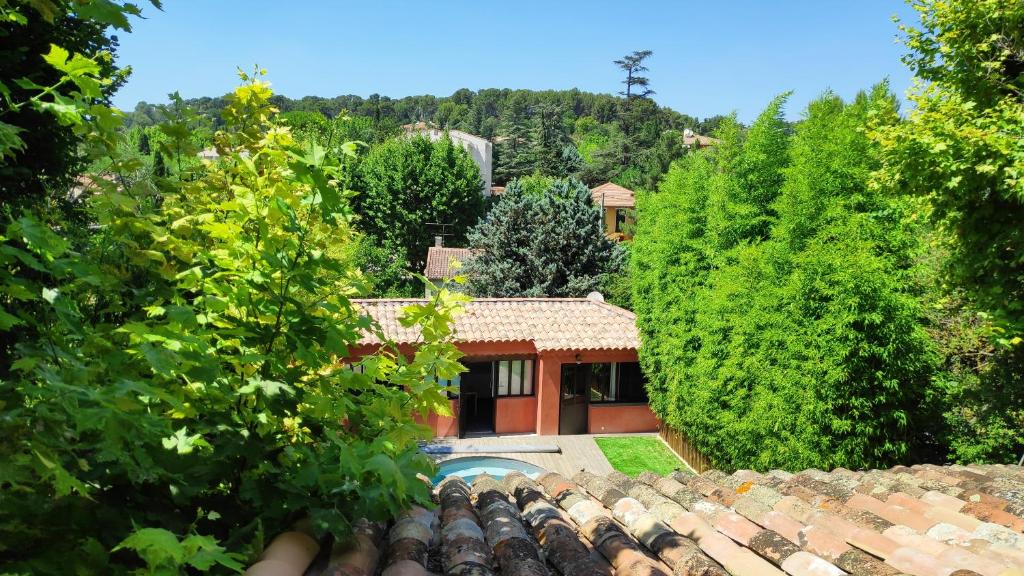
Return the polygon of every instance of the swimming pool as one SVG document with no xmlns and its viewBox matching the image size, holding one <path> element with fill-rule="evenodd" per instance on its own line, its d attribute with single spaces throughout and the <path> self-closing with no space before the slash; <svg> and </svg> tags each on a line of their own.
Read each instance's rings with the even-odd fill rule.
<svg viewBox="0 0 1024 576">
<path fill-rule="evenodd" d="M 471 482 L 477 476 L 484 473 L 499 479 L 513 471 L 518 471 L 534 479 L 544 472 L 543 468 L 529 463 L 514 459 L 488 456 L 472 456 L 450 459 L 440 463 L 438 474 L 432 479 L 435 484 L 450 475 L 458 476 L 467 482 Z"/>
</svg>

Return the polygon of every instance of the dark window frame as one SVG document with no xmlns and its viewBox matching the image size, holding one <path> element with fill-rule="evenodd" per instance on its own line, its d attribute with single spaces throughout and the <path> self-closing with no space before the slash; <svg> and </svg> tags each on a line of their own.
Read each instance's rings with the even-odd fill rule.
<svg viewBox="0 0 1024 576">
<path fill-rule="evenodd" d="M 628 216 L 628 208 L 615 208 L 615 221 L 614 232 L 620 234 L 624 234 Z"/>
<path fill-rule="evenodd" d="M 649 405 L 649 397 L 646 390 L 646 377 L 640 369 L 641 380 L 637 384 L 642 387 L 643 395 L 648 396 L 646 401 L 642 400 L 621 400 L 622 395 L 622 377 L 623 371 L 621 365 L 626 364 L 639 364 L 636 362 L 603 362 L 595 364 L 605 364 L 609 365 L 609 373 L 614 372 L 617 381 L 615 386 L 617 398 L 612 400 L 607 399 L 603 390 L 601 393 L 601 399 L 595 399 L 590 396 L 590 403 L 603 406 L 612 405 Z M 614 369 L 610 368 L 612 364 L 616 365 Z"/>
<path fill-rule="evenodd" d="M 516 357 L 500 358 L 492 361 L 492 392 L 494 399 L 507 398 L 530 397 L 536 396 L 537 392 L 537 380 L 536 376 L 537 366 L 536 358 L 533 356 L 522 356 Z M 499 394 L 498 380 L 500 375 L 499 362 L 510 362 L 507 374 L 506 389 L 506 394 Z M 512 376 L 514 372 L 512 368 L 512 362 L 521 362 L 520 379 L 520 391 L 517 395 L 512 393 Z M 527 372 L 526 367 L 526 361 L 530 361 L 530 386 L 531 390 L 528 394 L 523 392 Z"/>
<path fill-rule="evenodd" d="M 481 360 L 491 364 L 491 383 L 492 399 L 506 398 L 533 397 L 537 395 L 538 382 L 537 375 L 538 364 L 535 356 L 516 356 L 514 357 L 493 357 L 489 360 Z M 499 374 L 499 363 L 505 361 L 510 362 L 522 362 L 520 394 L 512 394 L 511 380 L 513 372 L 510 363 L 507 377 L 506 387 L 507 393 L 499 394 L 498 382 Z M 525 368 L 527 360 L 531 363 L 529 372 L 530 376 L 531 390 L 529 394 L 523 392 L 527 372 Z M 446 396 L 450 399 L 458 399 L 461 392 L 448 390 Z M 449 384 L 441 384 L 445 386 L 455 386 L 449 380 Z M 459 388 L 461 385 L 461 373 L 455 377 L 460 379 Z"/>
</svg>

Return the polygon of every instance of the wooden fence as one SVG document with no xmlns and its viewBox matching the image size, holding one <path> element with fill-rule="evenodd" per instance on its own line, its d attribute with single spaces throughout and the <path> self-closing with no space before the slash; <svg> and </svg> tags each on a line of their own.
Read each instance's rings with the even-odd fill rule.
<svg viewBox="0 0 1024 576">
<path fill-rule="evenodd" d="M 683 433 L 670 428 L 662 422 L 659 426 L 659 435 L 669 446 L 673 451 L 694 469 L 698 474 L 713 468 L 710 460 L 697 450 Z"/>
</svg>

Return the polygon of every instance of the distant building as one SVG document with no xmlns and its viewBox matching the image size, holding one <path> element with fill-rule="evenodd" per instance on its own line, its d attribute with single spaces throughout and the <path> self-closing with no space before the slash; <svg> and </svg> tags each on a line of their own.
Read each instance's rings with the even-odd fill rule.
<svg viewBox="0 0 1024 576">
<path fill-rule="evenodd" d="M 465 248 L 444 247 L 440 235 L 435 238 L 435 245 L 429 248 L 424 272 L 424 276 L 434 285 L 451 287 L 450 280 L 457 275 L 459 267 L 476 253 L 473 249 Z M 430 298 L 432 290 L 429 285 L 425 289 L 425 296 Z"/>
<path fill-rule="evenodd" d="M 700 149 L 711 147 L 718 145 L 720 141 L 718 139 L 711 137 L 697 134 L 692 130 L 688 128 L 683 130 L 683 144 L 685 148 Z"/>
<path fill-rule="evenodd" d="M 633 212 L 635 208 L 635 195 L 633 191 L 613 183 L 607 182 L 591 190 L 593 203 L 601 207 L 607 237 L 619 240 L 627 240 L 631 238 L 628 230 L 634 222 Z"/>
<path fill-rule="evenodd" d="M 453 142 L 462 146 L 470 155 L 479 168 L 482 181 L 482 193 L 486 196 L 491 195 L 492 183 L 493 155 L 493 144 L 485 138 L 457 130 L 443 130 L 423 122 L 419 122 L 412 124 L 407 124 L 402 127 L 407 134 L 415 134 L 427 136 L 432 141 L 438 140 L 446 133 Z"/>
</svg>

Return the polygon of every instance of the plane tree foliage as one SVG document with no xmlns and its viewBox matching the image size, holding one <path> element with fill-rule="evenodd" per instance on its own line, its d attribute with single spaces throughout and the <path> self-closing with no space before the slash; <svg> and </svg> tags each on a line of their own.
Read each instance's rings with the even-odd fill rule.
<svg viewBox="0 0 1024 576">
<path fill-rule="evenodd" d="M 869 175 L 878 165 L 865 131 L 871 123 L 896 122 L 894 97 L 881 85 L 847 103 L 829 92 L 810 104 L 791 138 L 780 113 L 785 97 L 776 99 L 745 134 L 731 119 L 723 122 L 717 133 L 723 143 L 712 151 L 687 155 L 672 167 L 656 193 L 641 194 L 632 253 L 633 299 L 643 340 L 641 360 L 649 377 L 652 409 L 669 425 L 683 431 L 716 465 L 728 469 L 876 467 L 934 455 L 927 429 L 935 417 L 925 406 L 937 356 L 923 324 L 913 276 L 918 247 L 914 229 L 906 224 L 906 203 L 868 187 Z"/>
<path fill-rule="evenodd" d="M 950 2 L 911 1 L 919 22 L 900 23 L 908 53 L 903 58 L 918 80 L 908 96 L 914 105 L 906 122 L 879 129 L 872 134 L 880 146 L 882 165 L 874 178 L 878 187 L 914 198 L 918 219 L 928 222 L 935 255 L 929 260 L 935 273 L 928 307 L 936 322 L 935 336 L 945 351 L 945 369 L 939 380 L 950 399 L 945 415 L 950 428 L 946 438 L 954 458 L 964 461 L 1017 461 L 1024 446 L 1024 228 L 1024 68 L 1024 4 L 1016 2 L 954 0 Z"/>
<path fill-rule="evenodd" d="M 452 245 L 464 243 L 468 231 L 482 215 L 485 207 L 479 168 L 466 150 L 446 136 L 433 142 L 424 135 L 388 140 L 370 149 L 354 168 L 353 186 L 360 191 L 353 199 L 353 207 L 359 218 L 358 229 L 386 244 L 404 248 L 407 260 L 405 264 L 407 270 L 421 272 L 424 267 L 428 248 L 443 224 L 453 234 L 448 238 Z"/>
<path fill-rule="evenodd" d="M 364 292 L 364 278 L 346 251 L 353 238 L 351 196 L 341 183 L 340 165 L 319 147 L 300 145 L 276 116 L 269 87 L 258 72 L 246 75 L 223 109 L 224 122 L 212 138 L 220 158 L 159 178 L 125 179 L 119 173 L 137 169 L 138 143 L 123 144 L 118 112 L 95 102 L 95 88 L 110 79 L 92 57 L 52 45 L 43 58 L 76 93 L 61 99 L 43 85 L 24 103 L 60 103 L 38 107 L 72 129 L 90 163 L 104 160 L 105 174 L 93 174 L 82 204 L 90 225 L 82 228 L 46 203 L 19 207 L 0 222 L 0 551 L 4 573 L 15 574 L 121 574 L 234 573 L 253 560 L 271 536 L 302 519 L 317 535 L 345 538 L 358 518 L 388 520 L 414 502 L 429 504 L 429 490 L 416 474 L 431 474 L 434 464 L 418 451 L 417 442 L 430 434 L 413 416 L 449 409 L 438 380 L 451 379 L 459 369 L 457 350 L 450 344 L 450 320 L 461 298 L 441 290 L 432 300 L 404 311 L 403 323 L 421 326 L 423 341 L 411 358 L 386 345 L 364 359 L 359 372 L 340 362 L 364 332 L 378 329 L 349 299 Z M 60 18 L 59 12 L 76 8 L 103 25 L 115 24 L 136 9 L 109 2 L 4 4 L 5 19 Z M 180 150 L 195 158 L 187 125 L 164 124 L 165 150 Z M 5 144 L 31 154 L 33 144 L 8 123 Z"/>
</svg>

